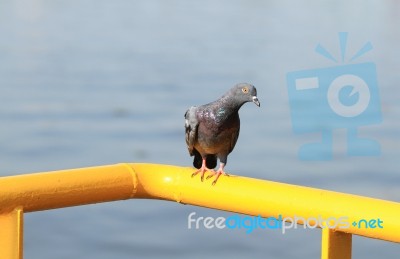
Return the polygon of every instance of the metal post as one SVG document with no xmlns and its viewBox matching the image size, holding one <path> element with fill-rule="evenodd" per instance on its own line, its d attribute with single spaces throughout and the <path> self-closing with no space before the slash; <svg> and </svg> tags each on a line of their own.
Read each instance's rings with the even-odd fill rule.
<svg viewBox="0 0 400 259">
<path fill-rule="evenodd" d="M 22 207 L 18 207 L 8 212 L 0 214 L 0 252 L 1 258 L 10 259 L 22 259 L 23 255 L 23 211 Z"/>
<path fill-rule="evenodd" d="M 322 244 L 321 259 L 351 259 L 352 255 L 352 235 L 347 233 L 335 231 L 331 229 L 327 228 L 322 228 Z"/>
</svg>

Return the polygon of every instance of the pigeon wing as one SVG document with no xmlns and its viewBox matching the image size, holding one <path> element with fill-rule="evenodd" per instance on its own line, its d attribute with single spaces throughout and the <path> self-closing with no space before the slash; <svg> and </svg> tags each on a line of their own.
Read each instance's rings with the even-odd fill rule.
<svg viewBox="0 0 400 259">
<path fill-rule="evenodd" d="M 197 119 L 196 112 L 196 108 L 197 107 L 193 106 L 186 111 L 184 118 L 185 116 L 185 137 L 188 150 L 191 156 L 195 155 L 193 151 L 195 142 L 197 139 L 197 131 L 199 123 Z"/>
</svg>

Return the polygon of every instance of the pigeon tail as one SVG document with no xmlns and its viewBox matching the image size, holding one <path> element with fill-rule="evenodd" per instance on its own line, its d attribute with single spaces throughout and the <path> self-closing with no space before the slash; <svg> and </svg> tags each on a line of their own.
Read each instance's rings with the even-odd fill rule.
<svg viewBox="0 0 400 259">
<path fill-rule="evenodd" d="M 214 155 L 209 155 L 211 154 L 207 155 L 206 156 L 206 167 L 209 169 L 214 169 L 217 165 L 217 157 Z M 200 169 L 202 166 L 202 157 L 199 152 L 195 149 L 193 149 L 194 158 L 193 162 L 193 166 L 198 169 Z"/>
</svg>

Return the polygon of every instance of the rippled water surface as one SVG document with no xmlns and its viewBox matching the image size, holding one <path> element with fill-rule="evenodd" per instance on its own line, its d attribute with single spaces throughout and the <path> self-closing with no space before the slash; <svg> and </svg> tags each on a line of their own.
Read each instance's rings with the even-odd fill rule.
<svg viewBox="0 0 400 259">
<path fill-rule="evenodd" d="M 227 171 L 246 176 L 400 201 L 399 147 L 400 113 L 399 99 L 400 33 L 400 4 L 396 1 L 308 1 L 302 4 L 294 1 L 68 1 L 21 0 L 0 2 L 0 155 L 0 175 L 7 175 L 126 162 L 148 162 L 190 166 L 192 161 L 187 152 L 183 135 L 183 115 L 188 106 L 202 104 L 216 99 L 235 83 L 250 82 L 257 87 L 261 108 L 249 103 L 241 109 L 241 134 L 235 150 L 229 157 Z M 229 213 L 161 201 L 132 200 L 25 214 L 25 258 L 59 258 L 259 258 L 320 258 L 320 230 L 292 230 L 283 235 L 271 230 L 257 230 L 250 234 L 240 230 L 187 230 L 187 216 L 194 211 L 199 216 L 229 216 Z M 338 65 L 313 52 L 319 42 L 336 57 L 340 56 L 338 37 L 340 30 L 349 32 L 347 53 L 354 53 L 368 40 L 375 47 L 358 61 L 376 63 L 383 123 L 360 128 L 360 134 L 378 140 L 383 154 L 376 157 L 349 157 L 345 155 L 345 130 L 338 130 L 334 135 L 334 158 L 330 161 L 310 162 L 298 160 L 297 153 L 300 145 L 318 139 L 318 134 L 295 135 L 292 130 L 286 75 L 290 71 L 327 67 Z M 353 237 L 353 258 L 397 258 L 400 250 L 396 244 Z"/>
</svg>

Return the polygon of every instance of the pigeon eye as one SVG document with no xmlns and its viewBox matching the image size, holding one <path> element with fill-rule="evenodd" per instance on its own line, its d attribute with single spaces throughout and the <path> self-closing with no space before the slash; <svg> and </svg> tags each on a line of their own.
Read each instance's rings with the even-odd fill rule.
<svg viewBox="0 0 400 259">
<path fill-rule="evenodd" d="M 242 87 L 242 92 L 246 94 L 246 93 L 250 92 L 249 91 L 248 87 L 244 87 L 243 89 Z"/>
</svg>

